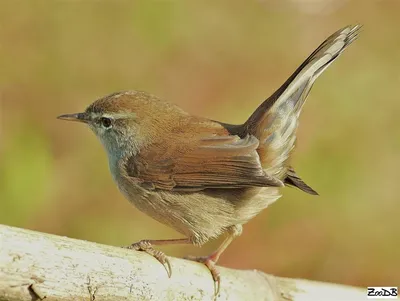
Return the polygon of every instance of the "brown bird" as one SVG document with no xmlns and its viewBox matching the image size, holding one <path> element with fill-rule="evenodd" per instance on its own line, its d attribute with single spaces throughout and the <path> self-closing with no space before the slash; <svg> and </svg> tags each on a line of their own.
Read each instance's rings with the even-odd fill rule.
<svg viewBox="0 0 400 301">
<path fill-rule="evenodd" d="M 171 267 L 165 254 L 154 249 L 152 245 L 175 244 L 193 244 L 199 246 L 223 234 L 228 235 L 219 248 L 209 256 L 191 259 L 204 263 L 210 270 L 219 292 L 220 276 L 215 265 L 221 254 L 236 236 L 241 234 L 243 225 L 280 197 L 279 188 L 283 186 L 292 186 L 313 195 L 318 194 L 298 176 L 290 164 L 290 156 L 294 148 L 300 112 L 315 80 L 358 36 L 360 25 L 344 27 L 332 35 L 317 48 L 275 93 L 261 104 L 244 124 L 232 125 L 188 114 L 178 107 L 145 92 L 134 91 L 118 92 L 97 100 L 82 113 L 62 115 L 57 118 L 85 122 L 99 138 L 108 154 L 110 169 L 114 180 L 125 197 L 141 211 L 181 233 L 186 238 L 165 240 L 143 240 L 133 244 L 129 248 L 147 252 L 159 260 L 171 275 Z"/>
</svg>

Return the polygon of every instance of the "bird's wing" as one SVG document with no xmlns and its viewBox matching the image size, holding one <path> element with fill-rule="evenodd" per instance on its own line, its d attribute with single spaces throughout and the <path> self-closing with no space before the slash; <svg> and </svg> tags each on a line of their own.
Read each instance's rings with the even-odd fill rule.
<svg viewBox="0 0 400 301">
<path fill-rule="evenodd" d="M 266 174 L 262 168 L 258 154 L 256 150 L 259 144 L 258 139 L 250 135 L 243 138 L 229 134 L 225 135 L 216 135 L 197 138 L 190 137 L 180 143 L 162 143 L 148 147 L 138 154 L 127 159 L 124 165 L 125 173 L 148 189 L 155 189 L 179 191 L 197 191 L 212 188 L 222 188 L 226 189 L 233 188 L 275 186 L 284 186 L 281 181 Z"/>
</svg>

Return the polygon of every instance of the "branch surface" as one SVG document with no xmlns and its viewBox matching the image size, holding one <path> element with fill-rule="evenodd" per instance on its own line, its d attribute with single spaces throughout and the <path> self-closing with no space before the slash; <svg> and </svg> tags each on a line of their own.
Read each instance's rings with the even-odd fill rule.
<svg viewBox="0 0 400 301">
<path fill-rule="evenodd" d="M 173 273 L 169 279 L 164 267 L 156 260 L 145 253 L 32 231 L 23 229 L 0 225 L 0 301 L 65 300 L 112 301 L 129 300 L 192 300 L 214 300 L 214 284 L 208 269 L 199 263 L 170 257 Z M 254 270 L 236 270 L 221 267 L 221 291 L 216 300 L 285 301 L 366 300 L 366 290 L 352 287 L 304 280 L 281 278 Z"/>
</svg>

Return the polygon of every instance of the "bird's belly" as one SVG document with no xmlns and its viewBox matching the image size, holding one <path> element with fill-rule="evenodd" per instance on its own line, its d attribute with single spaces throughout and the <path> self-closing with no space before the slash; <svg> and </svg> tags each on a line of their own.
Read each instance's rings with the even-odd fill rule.
<svg viewBox="0 0 400 301">
<path fill-rule="evenodd" d="M 209 239 L 218 237 L 226 231 L 226 229 L 233 225 L 244 224 L 256 215 L 279 197 L 278 188 L 256 188 L 234 189 L 209 189 L 198 192 L 179 192 L 160 190 L 148 190 L 131 181 L 119 179 L 117 182 L 120 190 L 129 201 L 141 211 L 158 221 L 172 228 L 190 238 L 194 244 L 201 245 L 208 241 Z"/>
<path fill-rule="evenodd" d="M 230 226 L 236 224 L 234 213 L 234 205 L 209 196 L 207 194 L 190 192 L 181 193 L 169 191 L 161 191 L 147 190 L 139 185 L 119 182 L 118 187 L 123 194 L 137 209 L 158 221 L 174 229 L 189 238 L 194 244 L 201 245 L 211 239 L 219 236 Z"/>
</svg>

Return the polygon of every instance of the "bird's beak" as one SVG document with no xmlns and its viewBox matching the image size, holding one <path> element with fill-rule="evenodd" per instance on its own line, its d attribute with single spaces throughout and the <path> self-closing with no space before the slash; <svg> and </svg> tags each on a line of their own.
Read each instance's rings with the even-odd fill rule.
<svg viewBox="0 0 400 301">
<path fill-rule="evenodd" d="M 72 114 L 66 114 L 58 116 L 57 119 L 65 120 L 70 121 L 75 121 L 79 122 L 88 123 L 89 121 L 89 116 L 85 113 L 76 113 Z"/>
</svg>

